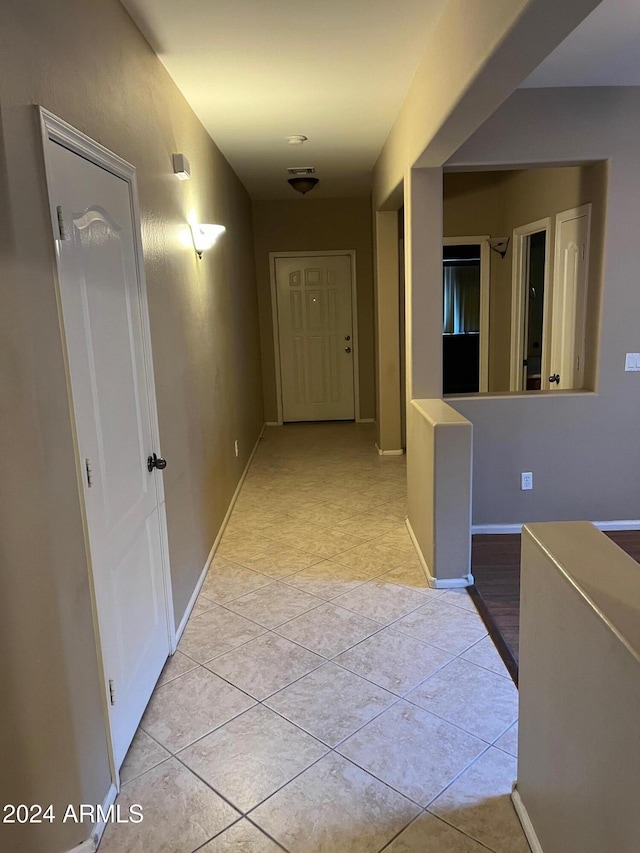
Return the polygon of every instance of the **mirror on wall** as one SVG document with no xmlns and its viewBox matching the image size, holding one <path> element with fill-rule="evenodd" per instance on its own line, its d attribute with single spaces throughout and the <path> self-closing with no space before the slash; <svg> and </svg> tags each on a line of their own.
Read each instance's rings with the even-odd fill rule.
<svg viewBox="0 0 640 853">
<path fill-rule="evenodd" d="M 512 170 L 445 173 L 443 207 L 443 394 L 546 392 L 594 388 L 599 297 L 602 264 L 607 168 L 606 161 L 573 166 Z"/>
</svg>

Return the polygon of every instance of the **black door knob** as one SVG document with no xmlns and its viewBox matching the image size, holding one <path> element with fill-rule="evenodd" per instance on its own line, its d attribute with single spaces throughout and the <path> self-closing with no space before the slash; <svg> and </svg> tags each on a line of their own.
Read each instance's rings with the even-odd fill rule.
<svg viewBox="0 0 640 853">
<path fill-rule="evenodd" d="M 154 468 L 161 470 L 166 468 L 167 463 L 165 459 L 156 455 L 156 453 L 154 453 L 148 457 L 147 462 L 147 467 L 150 474 Z"/>
</svg>

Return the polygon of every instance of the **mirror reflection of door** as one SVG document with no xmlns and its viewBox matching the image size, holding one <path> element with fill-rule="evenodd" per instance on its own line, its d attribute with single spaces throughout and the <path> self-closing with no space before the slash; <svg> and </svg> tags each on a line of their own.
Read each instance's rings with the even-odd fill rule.
<svg viewBox="0 0 640 853">
<path fill-rule="evenodd" d="M 488 317 L 488 266 L 486 238 L 446 238 L 443 252 L 443 394 L 462 394 L 488 390 L 488 349 L 486 345 L 486 328 Z"/>
</svg>

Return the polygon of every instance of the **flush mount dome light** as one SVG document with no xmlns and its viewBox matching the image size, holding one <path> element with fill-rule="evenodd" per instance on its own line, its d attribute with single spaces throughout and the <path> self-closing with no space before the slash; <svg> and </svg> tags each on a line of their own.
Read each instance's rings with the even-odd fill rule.
<svg viewBox="0 0 640 853">
<path fill-rule="evenodd" d="M 297 177 L 289 178 L 288 182 L 294 190 L 304 195 L 310 191 L 319 183 L 319 179 L 315 177 L 306 176 L 304 177 Z"/>
<path fill-rule="evenodd" d="M 295 134 L 287 137 L 287 142 L 291 145 L 301 145 L 308 140 L 308 137 L 302 134 Z"/>
</svg>

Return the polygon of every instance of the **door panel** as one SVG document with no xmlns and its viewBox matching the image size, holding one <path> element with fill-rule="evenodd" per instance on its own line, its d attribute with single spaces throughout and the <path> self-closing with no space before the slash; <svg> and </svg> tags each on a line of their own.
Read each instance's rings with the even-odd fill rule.
<svg viewBox="0 0 640 853">
<path fill-rule="evenodd" d="M 590 220 L 590 204 L 582 208 L 558 214 L 556 221 L 556 242 L 551 345 L 551 373 L 559 375 L 560 383 L 552 383 L 550 388 L 567 389 L 583 388 L 584 362 L 584 348 Z"/>
<path fill-rule="evenodd" d="M 276 258 L 276 286 L 283 410 L 283 420 L 290 421 L 353 419 L 355 415 L 354 394 L 353 337 L 351 262 L 349 256 Z"/>
<path fill-rule="evenodd" d="M 169 632 L 162 563 L 157 471 L 148 473 L 145 460 L 153 450 L 151 424 L 153 416 L 147 385 L 143 339 L 143 294 L 138 276 L 130 183 L 49 139 L 47 150 L 49 191 L 53 208 L 58 208 L 64 224 L 64 239 L 57 239 L 59 282 L 85 502 L 91 561 L 107 695 L 113 689 L 115 704 L 108 705 L 116 765 L 120 766 L 169 652 Z"/>
</svg>

